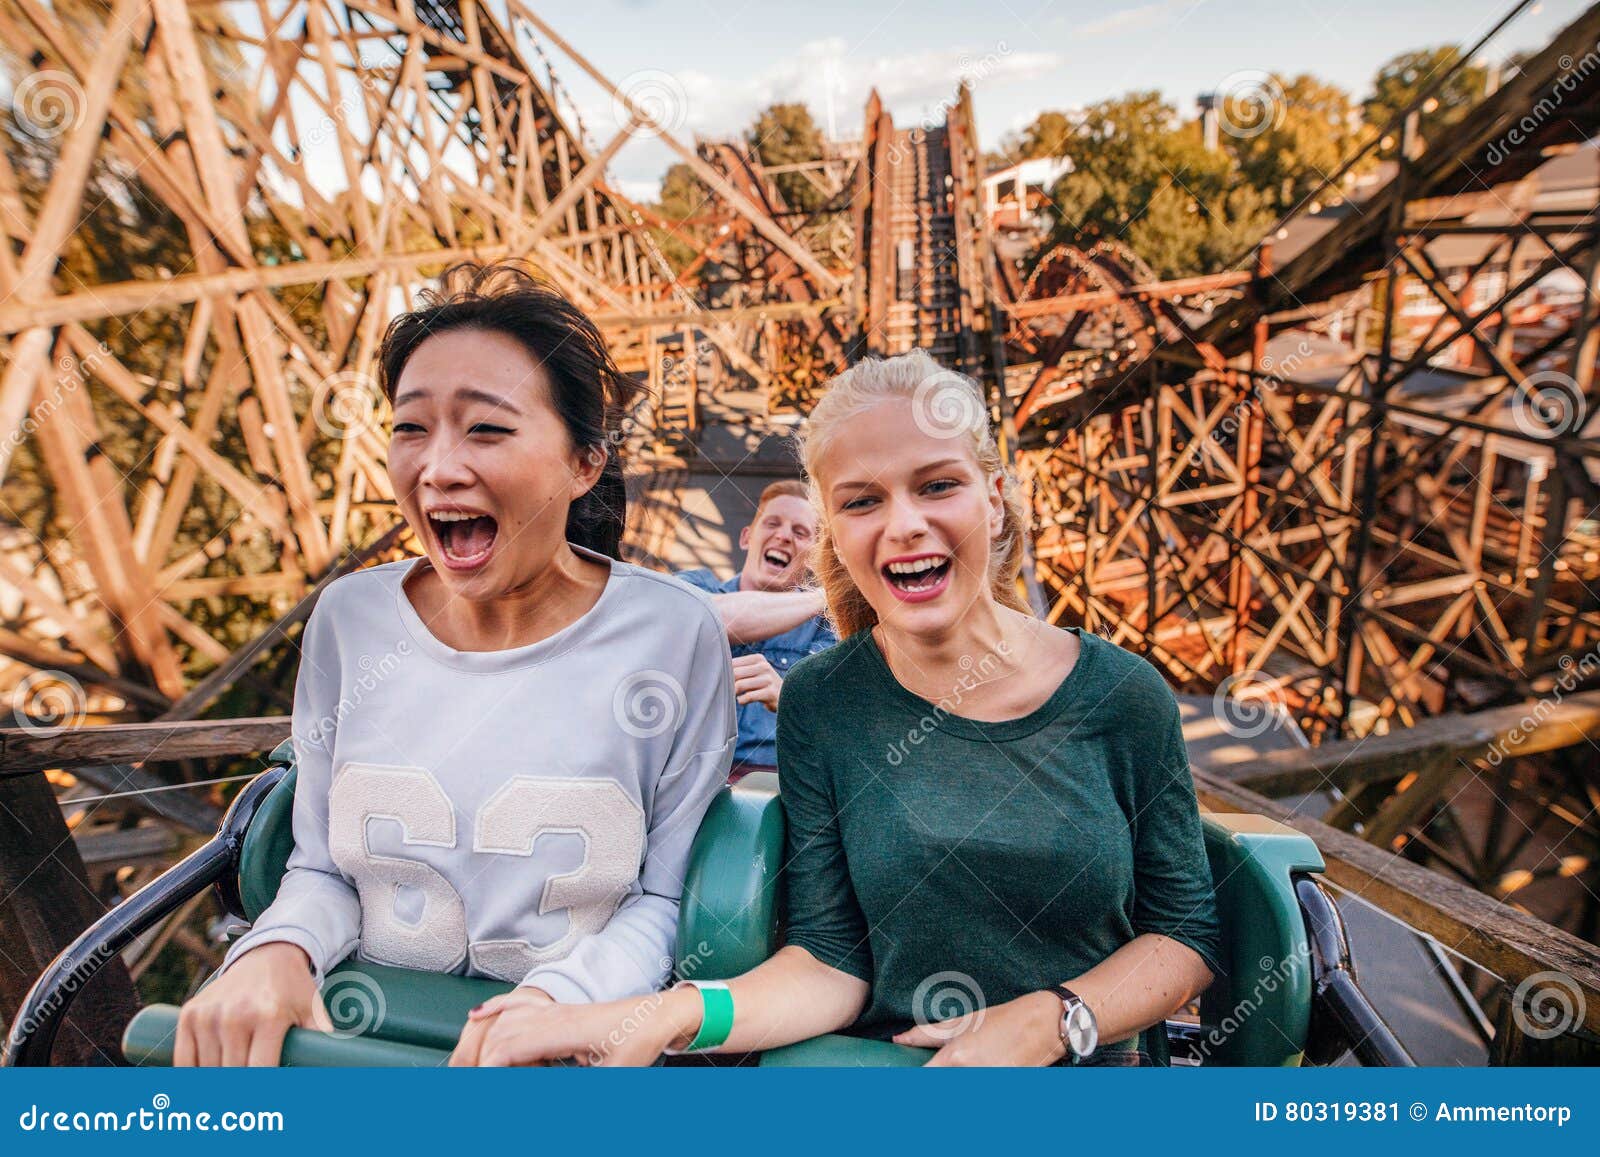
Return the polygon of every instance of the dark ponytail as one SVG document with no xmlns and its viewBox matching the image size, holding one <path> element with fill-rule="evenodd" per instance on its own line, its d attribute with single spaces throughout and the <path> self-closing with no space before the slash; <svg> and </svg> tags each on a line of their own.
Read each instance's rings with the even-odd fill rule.
<svg viewBox="0 0 1600 1157">
<path fill-rule="evenodd" d="M 621 559 L 621 541 L 626 519 L 626 491 L 621 459 L 614 448 L 608 455 L 601 474 L 593 487 L 572 504 L 569 510 L 566 534 L 568 541 L 615 559 Z"/>
<path fill-rule="evenodd" d="M 438 288 L 420 294 L 418 308 L 395 318 L 386 331 L 378 355 L 380 383 L 391 403 L 404 365 L 427 337 L 452 330 L 492 331 L 515 339 L 540 363 L 550 381 L 552 404 L 578 450 L 601 450 L 607 457 L 598 482 L 570 506 L 565 535 L 571 543 L 619 559 L 626 512 L 626 495 L 620 451 L 626 417 L 646 392 L 641 384 L 618 369 L 598 328 L 581 310 L 552 285 L 516 265 L 463 263 L 449 268 L 439 279 Z"/>
</svg>

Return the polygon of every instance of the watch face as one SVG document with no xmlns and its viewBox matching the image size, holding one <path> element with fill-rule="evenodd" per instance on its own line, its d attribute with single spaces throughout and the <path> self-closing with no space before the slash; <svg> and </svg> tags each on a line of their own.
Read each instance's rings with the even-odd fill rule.
<svg viewBox="0 0 1600 1157">
<path fill-rule="evenodd" d="M 1072 1005 L 1063 1018 L 1064 1035 L 1072 1051 L 1079 1057 L 1087 1056 L 1093 1052 L 1098 1042 L 1097 1026 L 1092 1013 L 1086 1004 L 1080 1001 Z"/>
</svg>

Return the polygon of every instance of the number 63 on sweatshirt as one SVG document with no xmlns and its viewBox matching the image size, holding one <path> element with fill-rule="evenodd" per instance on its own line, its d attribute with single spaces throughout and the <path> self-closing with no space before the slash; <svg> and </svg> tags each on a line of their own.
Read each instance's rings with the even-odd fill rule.
<svg viewBox="0 0 1600 1157">
<path fill-rule="evenodd" d="M 480 976 L 540 987 L 560 1002 L 604 1001 L 656 991 L 670 972 L 684 874 L 693 837 L 731 762 L 737 726 L 729 654 L 721 624 L 705 596 L 674 579 L 583 551 L 611 569 L 597 604 L 570 626 L 533 645 L 491 652 L 457 652 L 432 635 L 413 607 L 403 584 L 421 558 L 382 565 L 344 576 L 326 588 L 304 631 L 292 731 L 298 777 L 293 812 L 294 849 L 275 900 L 225 957 L 224 969 L 260 943 L 290 941 L 308 953 L 318 978 L 348 956 L 415 969 Z"/>
</svg>

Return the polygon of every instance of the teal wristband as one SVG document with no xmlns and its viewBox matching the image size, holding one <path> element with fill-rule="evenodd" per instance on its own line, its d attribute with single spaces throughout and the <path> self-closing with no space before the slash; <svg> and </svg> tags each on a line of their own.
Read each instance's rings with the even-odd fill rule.
<svg viewBox="0 0 1600 1157">
<path fill-rule="evenodd" d="M 702 1004 L 702 1022 L 696 1034 L 683 1052 L 690 1053 L 716 1048 L 726 1042 L 734 1027 L 734 1004 L 732 995 L 726 983 L 721 981 L 686 981 L 682 983 L 695 987 L 700 993 Z"/>
</svg>

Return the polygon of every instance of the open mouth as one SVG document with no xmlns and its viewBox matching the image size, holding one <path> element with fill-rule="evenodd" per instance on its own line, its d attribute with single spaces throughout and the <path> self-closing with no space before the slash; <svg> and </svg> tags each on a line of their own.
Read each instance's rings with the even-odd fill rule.
<svg viewBox="0 0 1600 1157">
<path fill-rule="evenodd" d="M 492 516 L 465 510 L 440 510 L 428 511 L 428 521 L 440 545 L 446 565 L 457 570 L 471 569 L 482 565 L 492 553 L 497 536 L 497 522 Z"/>
<path fill-rule="evenodd" d="M 765 550 L 762 556 L 763 562 L 774 570 L 781 571 L 787 569 L 793 561 L 793 554 L 778 548 Z"/>
<path fill-rule="evenodd" d="M 883 576 L 893 590 L 905 596 L 931 596 L 944 588 L 950 574 L 953 559 L 947 555 L 928 555 L 916 559 L 893 561 L 882 567 Z"/>
</svg>

